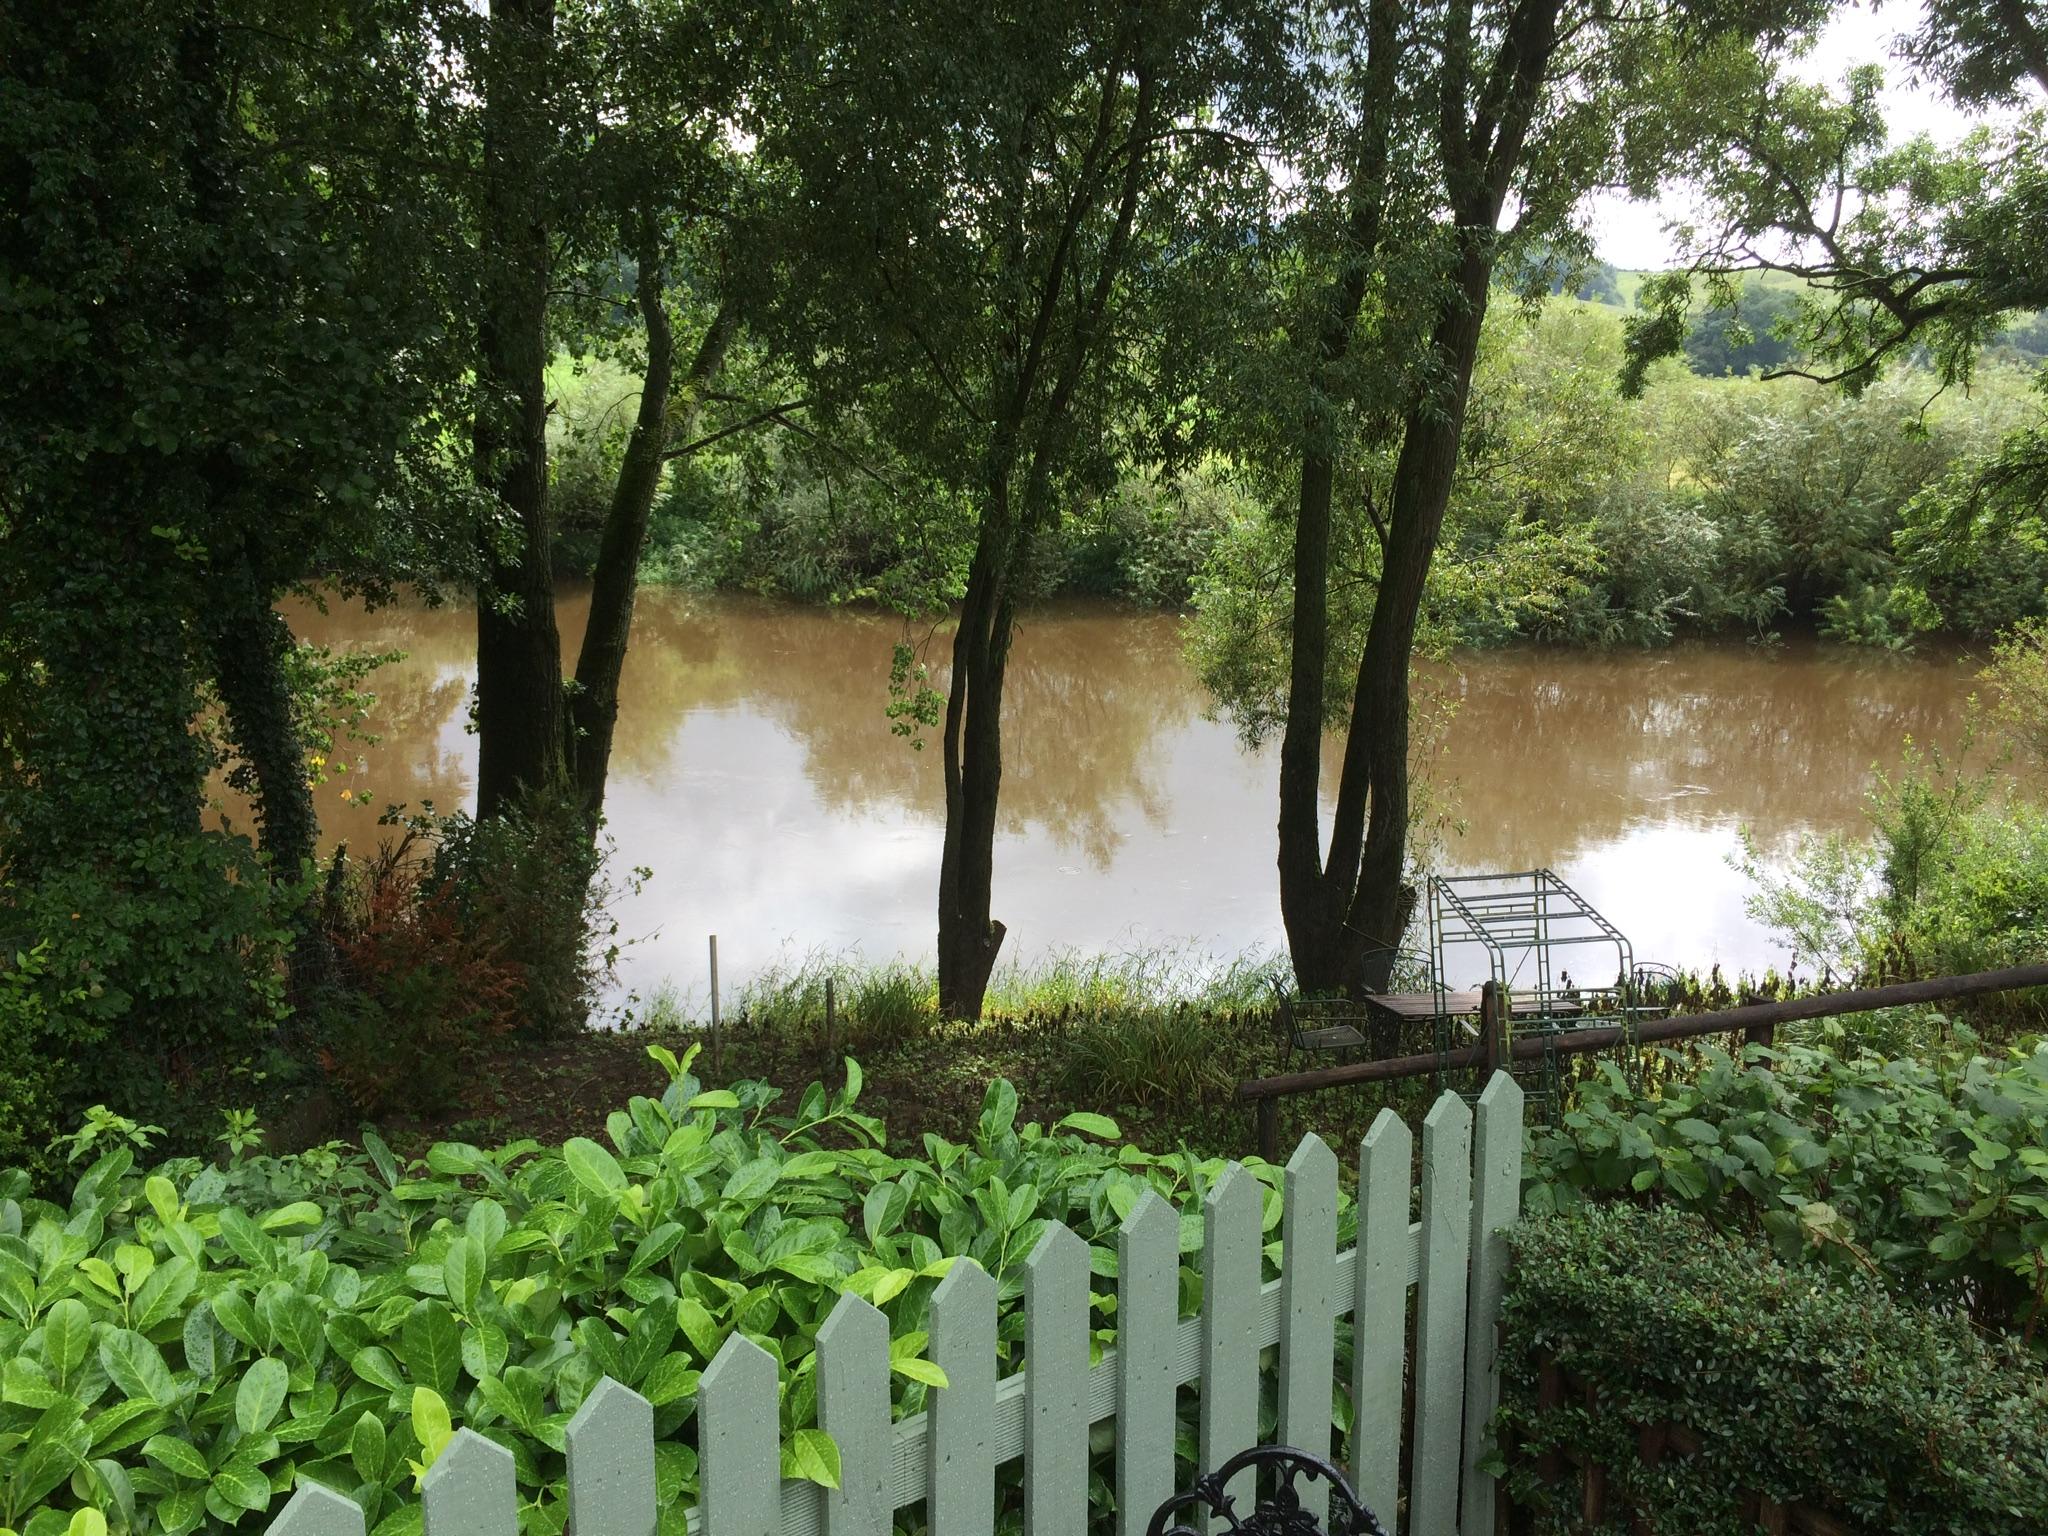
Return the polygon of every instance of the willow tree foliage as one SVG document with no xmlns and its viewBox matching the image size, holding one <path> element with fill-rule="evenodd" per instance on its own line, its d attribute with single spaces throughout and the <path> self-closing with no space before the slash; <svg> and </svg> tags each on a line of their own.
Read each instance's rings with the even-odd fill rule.
<svg viewBox="0 0 2048 1536">
<path fill-rule="evenodd" d="M 1256 172 L 1242 142 L 1216 125 L 1215 104 L 1276 56 L 1278 16 L 1209 0 L 1029 0 L 995 5 L 929 0 L 879 8 L 861 0 L 828 0 L 806 8 L 791 67 L 767 97 L 760 147 L 766 177 L 783 192 L 787 260 L 776 276 L 806 367 L 826 400 L 859 397 L 863 415 L 917 473 L 962 495 L 974 509 L 975 543 L 953 641 L 941 724 L 947 814 L 937 903 L 940 1004 L 950 1016 L 976 1017 L 1006 929 L 991 916 L 993 848 L 1002 773 L 1002 693 L 1020 597 L 1036 544 L 1080 488 L 1107 483 L 1130 448 L 1122 432 L 1140 403 L 1155 412 L 1166 403 L 1148 392 L 1146 324 L 1186 256 L 1192 214 L 1223 184 Z"/>
</svg>

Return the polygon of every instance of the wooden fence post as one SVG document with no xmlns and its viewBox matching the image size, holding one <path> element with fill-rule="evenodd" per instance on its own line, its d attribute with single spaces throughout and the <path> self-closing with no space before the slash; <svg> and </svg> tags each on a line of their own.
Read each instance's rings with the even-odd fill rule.
<svg viewBox="0 0 2048 1536">
<path fill-rule="evenodd" d="M 1501 983 L 1490 978 L 1484 983 L 1481 994 L 1480 1021 L 1481 1046 L 1483 1054 L 1481 1069 L 1481 1083 L 1489 1082 L 1496 1071 L 1507 1070 L 1511 1065 L 1507 1034 L 1507 1006 Z"/>
<path fill-rule="evenodd" d="M 1269 1163 L 1278 1162 L 1278 1101 L 1271 1097 L 1258 1100 L 1256 1106 L 1256 1136 L 1258 1152 L 1261 1159 Z"/>
</svg>

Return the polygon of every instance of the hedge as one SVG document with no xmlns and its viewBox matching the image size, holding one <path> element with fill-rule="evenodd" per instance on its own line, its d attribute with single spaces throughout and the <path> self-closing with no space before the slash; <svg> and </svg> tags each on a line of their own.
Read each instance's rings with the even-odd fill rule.
<svg viewBox="0 0 2048 1536">
<path fill-rule="evenodd" d="M 1606 1467 L 1610 1527 L 1673 1536 L 1755 1536 L 1755 1497 L 1817 1509 L 1864 1536 L 1993 1536 L 2048 1531 L 2048 1374 L 2015 1343 L 1989 1343 L 1960 1320 L 1895 1300 L 1870 1278 L 1779 1263 L 1765 1247 L 1719 1234 L 1687 1212 L 1612 1204 L 1524 1222 L 1513 1235 L 1514 1264 L 1505 1306 L 1498 1443 L 1507 1450 L 1509 1494 L 1543 1532 L 1579 1529 L 1580 1483 L 1572 1464 Z M 1656 1454 L 1641 1432 L 1676 1425 L 1698 1439 L 1694 1454 Z M 1568 1385 L 1561 1404 L 1539 1404 L 1543 1371 L 1554 1363 Z"/>
<path fill-rule="evenodd" d="M 860 1112 L 861 1073 L 849 1058 L 843 1088 L 814 1084 L 790 1107 L 760 1082 L 707 1089 L 681 1056 L 650 1046 L 672 1079 L 660 1099 L 637 1097 L 609 1118 L 606 1139 L 484 1148 L 444 1141 L 410 1164 L 366 1132 L 362 1152 L 339 1146 L 207 1166 L 190 1157 L 140 1167 L 132 1124 L 102 1113 L 69 1144 L 95 1160 L 62 1203 L 39 1196 L 25 1172 L 0 1170 L 0 1536 L 259 1536 L 294 1487 L 319 1481 L 361 1502 L 375 1536 L 420 1536 L 418 1476 L 457 1426 L 476 1430 L 514 1455 L 523 1536 L 560 1536 L 566 1520 L 564 1426 L 602 1374 L 621 1380 L 653 1403 L 660 1536 L 679 1536 L 698 1486 L 694 1417 L 699 1374 L 734 1330 L 754 1339 L 780 1366 L 784 1475 L 833 1482 L 838 1454 L 815 1426 L 815 1332 L 844 1292 L 869 1298 L 891 1323 L 893 1414 L 915 1414 L 942 1376 L 925 1355 L 930 1297 L 956 1256 L 969 1256 L 998 1280 L 1004 1368 L 1021 1355 L 1023 1267 L 1049 1221 L 1062 1221 L 1091 1245 L 1095 1342 L 1113 1342 L 1117 1228 L 1149 1188 L 1182 1211 L 1181 1310 L 1198 1302 L 1202 1201 L 1225 1163 L 1123 1145 L 1113 1120 L 1080 1112 L 1047 1129 L 1017 1123 L 1018 1095 L 1007 1081 L 992 1082 L 970 1144 L 926 1136 L 921 1156 L 892 1154 L 881 1122 Z M 1267 1243 L 1280 1238 L 1281 1169 L 1257 1163 Z M 1348 1200 L 1339 1218 L 1340 1242 L 1356 1230 Z M 1091 1476 L 1099 1515 L 1109 1486 Z"/>
</svg>

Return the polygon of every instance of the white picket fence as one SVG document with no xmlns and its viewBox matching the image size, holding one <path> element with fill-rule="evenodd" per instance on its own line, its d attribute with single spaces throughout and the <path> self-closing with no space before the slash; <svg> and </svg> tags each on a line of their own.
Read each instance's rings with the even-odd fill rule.
<svg viewBox="0 0 2048 1536">
<path fill-rule="evenodd" d="M 692 1536 L 889 1536 L 895 1511 L 925 1499 L 932 1536 L 993 1536 L 998 1466 L 1022 1458 L 1026 1536 L 1079 1536 L 1086 1531 L 1090 1427 L 1115 1420 L 1115 1536 L 1142 1536 L 1153 1509 L 1175 1491 L 1175 1397 L 1181 1385 L 1200 1383 L 1200 1461 L 1206 1470 L 1256 1442 L 1260 1351 L 1279 1346 L 1279 1442 L 1335 1455 L 1381 1521 L 1394 1531 L 1403 1431 L 1412 1450 L 1407 1536 L 1490 1536 L 1495 1527 L 1495 1481 L 1480 1469 L 1498 1391 L 1494 1341 L 1506 1259 L 1504 1232 L 1518 1216 L 1523 1102 L 1516 1083 L 1497 1074 L 1473 1108 L 1447 1092 L 1423 1121 L 1420 1221 L 1409 1223 L 1413 1137 L 1403 1121 L 1384 1110 L 1359 1148 L 1358 1245 L 1336 1251 L 1338 1160 L 1319 1138 L 1305 1137 L 1285 1168 L 1282 1277 L 1261 1284 L 1261 1198 L 1256 1180 L 1234 1164 L 1205 1199 L 1201 1316 L 1178 1317 L 1179 1218 L 1167 1202 L 1148 1192 L 1118 1231 L 1117 1346 L 1091 1367 L 1088 1247 L 1064 1226 L 1049 1229 L 1027 1263 L 1024 1371 L 996 1378 L 996 1283 L 974 1263 L 958 1263 L 931 1300 L 929 1353 L 950 1379 L 925 1413 L 890 1423 L 889 1336 L 885 1316 L 859 1297 L 844 1295 L 817 1335 L 818 1418 L 843 1458 L 839 1490 L 780 1477 L 776 1362 L 736 1333 L 703 1374 L 698 1395 L 701 1502 L 688 1516 Z M 567 1427 L 569 1536 L 651 1536 L 657 1526 L 652 1409 L 634 1391 L 605 1380 Z M 466 1429 L 450 1441 L 423 1481 L 425 1536 L 514 1536 L 518 1525 L 513 1459 L 500 1445 Z M 363 1536 L 363 1513 L 349 1498 L 307 1483 L 270 1527 L 270 1536 Z M 1354 1317 L 1353 1422 L 1345 1445 L 1332 1444 L 1336 1319 Z M 1409 1290 L 1416 1290 L 1413 1418 L 1402 1423 Z"/>
</svg>

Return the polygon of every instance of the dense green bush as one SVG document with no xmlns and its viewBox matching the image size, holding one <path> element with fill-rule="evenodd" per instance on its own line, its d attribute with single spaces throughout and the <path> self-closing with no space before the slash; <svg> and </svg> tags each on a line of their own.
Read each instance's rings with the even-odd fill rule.
<svg viewBox="0 0 2048 1536">
<path fill-rule="evenodd" d="M 1786 1267 L 1754 1245 L 1724 1237 L 1686 1213 L 1614 1206 L 1525 1223 L 1517 1229 L 1504 1320 L 1499 1441 L 1510 1450 L 1509 1491 L 1544 1533 L 1580 1530 L 1577 1479 L 1543 1482 L 1534 1459 L 1555 1450 L 1607 1467 L 1610 1523 L 1602 1528 L 1675 1536 L 1751 1536 L 1758 1526 L 1744 1494 L 1820 1506 L 1867 1536 L 2018 1536 L 2048 1528 L 2048 1383 L 2037 1363 L 1976 1337 L 1964 1321 L 1897 1301 L 1857 1273 Z M 1643 1460 L 1641 1429 L 1674 1423 L 1699 1437 L 1698 1453 Z M 1551 1363 L 1592 1392 L 1539 1406 L 1541 1368 Z"/>
<path fill-rule="evenodd" d="M 0 877 L 0 1068 L 0 1118 L 0 1160 L 31 1160 L 95 1098 L 143 1104 L 179 1138 L 210 1122 L 235 1071 L 255 1065 L 284 1013 L 284 958 L 291 936 L 289 917 L 302 886 L 273 884 L 248 842 L 224 834 L 165 834 L 138 841 L 95 862 L 46 869 L 32 885 Z"/>
<path fill-rule="evenodd" d="M 814 1333 L 843 1291 L 865 1296 L 888 1315 L 895 1344 L 895 1412 L 917 1412 L 937 1371 L 922 1358 L 928 1299 L 954 1257 L 971 1256 L 1000 1282 L 1005 1370 L 1020 1359 L 1022 1267 L 1048 1220 L 1063 1220 L 1092 1245 L 1097 1276 L 1115 1275 L 1115 1228 L 1149 1186 L 1182 1209 L 1183 1311 L 1199 1296 L 1200 1201 L 1223 1164 L 1116 1147 L 1113 1122 L 1076 1114 L 1049 1131 L 1015 1124 L 1018 1097 L 1007 1082 L 991 1084 L 972 1146 L 927 1137 L 922 1158 L 891 1155 L 879 1123 L 859 1112 L 859 1068 L 836 1094 L 814 1084 L 789 1115 L 772 1114 L 775 1092 L 757 1083 L 707 1091 L 675 1057 L 656 1047 L 673 1080 L 660 1101 L 639 1097 L 609 1119 L 610 1148 L 583 1138 L 546 1150 L 528 1140 L 490 1151 L 448 1142 L 404 1166 L 372 1135 L 359 1155 L 337 1147 L 210 1168 L 188 1158 L 142 1173 L 124 1146 L 95 1162 L 61 1205 L 32 1197 L 25 1174 L 0 1177 L 0 1527 L 56 1536 L 80 1508 L 101 1510 L 115 1536 L 258 1525 L 298 1480 L 318 1480 L 358 1498 L 384 1536 L 418 1531 L 414 1462 L 429 1462 L 451 1426 L 468 1426 L 512 1449 L 528 1536 L 552 1536 L 564 1524 L 564 1425 L 601 1375 L 623 1380 L 655 1403 L 662 1530 L 672 1536 L 697 1486 L 692 1424 L 699 1373 L 735 1329 L 780 1361 L 786 1471 L 827 1481 L 836 1476 L 831 1445 L 815 1432 Z M 1259 1165 L 1268 1234 L 1280 1224 L 1279 1170 Z M 1097 1340 L 1113 1338 L 1113 1297 L 1095 1298 Z"/>
<path fill-rule="evenodd" d="M 1525 1166 L 1525 1207 L 1539 1214 L 1607 1200 L 1655 1200 L 1704 1217 L 1722 1230 L 1760 1233 L 1786 1261 L 1817 1259 L 1842 1272 L 1871 1271 L 1904 1296 L 2034 1336 L 2048 1290 L 2048 1048 L 1981 1054 L 1962 1045 L 1922 1044 L 1919 1056 L 1846 1055 L 1826 1047 L 1749 1048 L 1740 1061 L 1709 1045 L 1654 1091 L 1639 1091 L 1608 1061 L 1581 1084 L 1556 1126 L 1531 1126 Z"/>
</svg>

